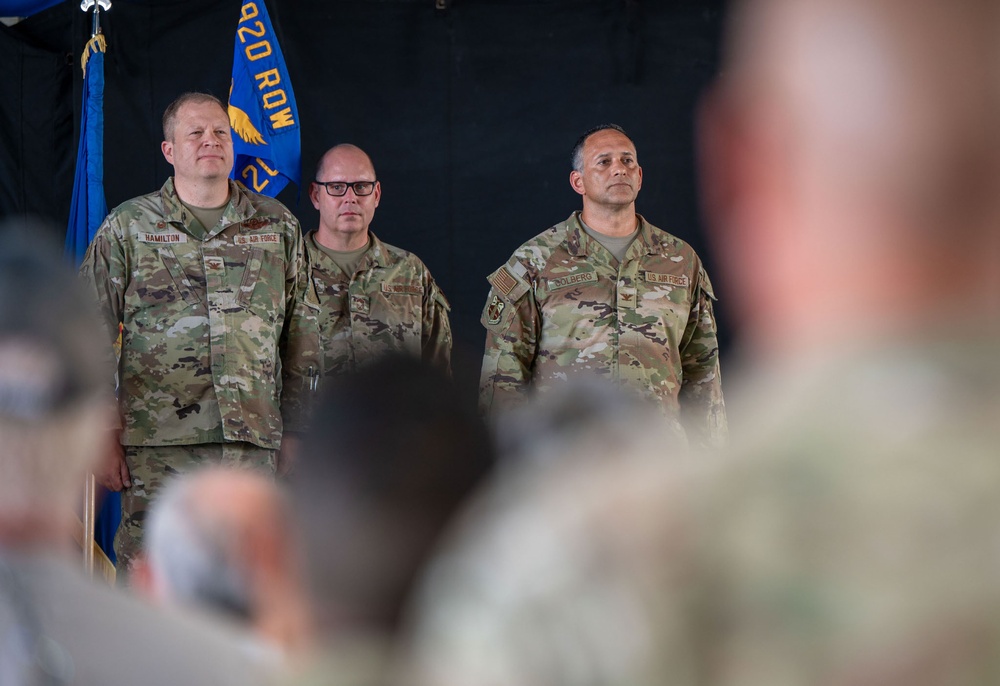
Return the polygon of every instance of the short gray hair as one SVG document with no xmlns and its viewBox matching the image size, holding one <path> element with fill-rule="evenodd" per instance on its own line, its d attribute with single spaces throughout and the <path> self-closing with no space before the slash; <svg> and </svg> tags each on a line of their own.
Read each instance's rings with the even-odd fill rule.
<svg viewBox="0 0 1000 686">
<path fill-rule="evenodd" d="M 209 508 L 204 507 L 199 490 L 199 476 L 208 472 L 203 470 L 177 477 L 166 485 L 152 505 L 147 526 L 146 547 L 148 561 L 157 578 L 168 588 L 171 599 L 181 604 L 202 609 L 248 623 L 255 615 L 253 589 L 248 572 L 234 553 L 234 533 L 223 518 L 214 518 Z"/>
<path fill-rule="evenodd" d="M 163 115 L 162 122 L 163 135 L 165 141 L 172 141 L 173 134 L 176 124 L 177 114 L 181 107 L 189 103 L 199 104 L 206 103 L 215 103 L 223 112 L 228 114 L 228 107 L 220 99 L 213 95 L 207 93 L 197 92 L 186 92 L 176 98 L 166 109 Z"/>
<path fill-rule="evenodd" d="M 571 152 L 571 159 L 572 169 L 576 171 L 582 171 L 583 165 L 583 149 L 588 138 L 594 134 L 604 130 L 614 130 L 624 135 L 631 141 L 631 139 L 622 127 L 613 123 L 606 123 L 591 128 L 581 135 L 577 140 Z"/>
</svg>

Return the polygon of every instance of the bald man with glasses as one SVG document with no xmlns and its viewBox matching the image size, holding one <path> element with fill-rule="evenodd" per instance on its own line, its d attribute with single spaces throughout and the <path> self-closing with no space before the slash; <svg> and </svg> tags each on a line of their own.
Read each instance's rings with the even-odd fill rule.
<svg viewBox="0 0 1000 686">
<path fill-rule="evenodd" d="M 410 252 L 381 242 L 369 229 L 382 194 L 370 157 L 357 146 L 342 144 L 328 150 L 317 165 L 316 180 L 310 185 L 310 199 L 320 214 L 319 227 L 305 238 L 315 298 L 311 298 L 320 346 L 315 363 L 305 374 L 313 377 L 313 390 L 318 389 L 321 377 L 353 371 L 390 352 L 412 355 L 450 374 L 452 337 L 448 314 L 450 305 L 421 260 Z"/>
</svg>

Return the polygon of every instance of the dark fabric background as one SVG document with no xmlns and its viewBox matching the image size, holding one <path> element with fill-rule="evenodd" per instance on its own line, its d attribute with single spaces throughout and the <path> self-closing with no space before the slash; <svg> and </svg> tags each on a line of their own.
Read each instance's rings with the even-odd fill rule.
<svg viewBox="0 0 1000 686">
<path fill-rule="evenodd" d="M 449 0 L 443 10 L 432 0 L 268 0 L 268 7 L 291 75 L 300 114 L 304 179 L 312 179 L 316 160 L 332 144 L 352 141 L 371 153 L 384 192 L 372 228 L 384 240 L 415 252 L 426 262 L 451 301 L 458 373 L 475 376 L 485 335 L 478 321 L 488 289 L 485 279 L 520 243 L 569 215 L 581 202 L 568 185 L 569 150 L 582 130 L 609 121 L 621 124 L 635 140 L 645 177 L 637 208 L 653 223 L 692 243 L 712 268 L 698 216 L 693 157 L 693 116 L 697 97 L 716 70 L 722 0 Z M 109 207 L 159 187 L 171 171 L 159 151 L 161 114 L 168 103 L 184 90 L 203 90 L 227 98 L 240 0 L 116 0 L 102 21 L 107 38 L 105 159 L 106 191 Z M 0 26 L 0 216 L 28 213 L 50 218 L 63 233 L 70 203 L 80 107 L 80 56 L 90 25 L 76 2 L 65 2 L 8 28 Z M 318 218 L 306 194 L 291 186 L 279 196 L 299 217 L 305 230 L 314 228 Z M 724 292 L 719 317 L 726 337 Z"/>
</svg>

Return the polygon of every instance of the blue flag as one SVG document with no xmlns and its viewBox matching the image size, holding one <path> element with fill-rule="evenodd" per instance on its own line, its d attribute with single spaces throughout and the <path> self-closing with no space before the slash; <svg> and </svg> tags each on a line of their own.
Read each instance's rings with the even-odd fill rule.
<svg viewBox="0 0 1000 686">
<path fill-rule="evenodd" d="M 103 143 L 104 115 L 103 110 L 105 41 L 102 34 L 98 34 L 85 46 L 84 59 L 83 102 L 79 143 L 72 201 L 65 245 L 67 253 L 79 264 L 88 246 L 108 212 L 103 185 Z"/>
<path fill-rule="evenodd" d="M 301 160 L 299 118 L 291 82 L 263 0 L 244 0 L 236 32 L 232 78 L 228 109 L 233 135 L 235 163 L 231 177 L 239 180 L 254 191 L 274 198 L 291 180 L 301 186 Z"/>
<path fill-rule="evenodd" d="M 85 45 L 83 59 L 84 68 L 83 97 L 80 134 L 72 200 L 65 244 L 66 254 L 79 264 L 100 225 L 108 213 L 103 184 L 103 142 L 104 120 L 103 106 L 104 88 L 104 63 L 106 44 L 103 34 L 98 33 Z M 113 540 L 120 521 L 120 498 L 118 493 L 106 493 L 97 516 L 95 540 L 114 563 Z"/>
</svg>

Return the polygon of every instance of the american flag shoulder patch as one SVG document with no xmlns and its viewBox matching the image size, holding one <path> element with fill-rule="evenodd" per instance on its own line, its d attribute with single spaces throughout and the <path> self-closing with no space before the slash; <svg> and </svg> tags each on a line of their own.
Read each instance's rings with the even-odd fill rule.
<svg viewBox="0 0 1000 686">
<path fill-rule="evenodd" d="M 505 265 L 498 270 L 491 281 L 494 287 L 505 296 L 508 296 L 517 284 L 517 280 L 511 275 Z"/>
</svg>

